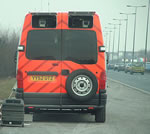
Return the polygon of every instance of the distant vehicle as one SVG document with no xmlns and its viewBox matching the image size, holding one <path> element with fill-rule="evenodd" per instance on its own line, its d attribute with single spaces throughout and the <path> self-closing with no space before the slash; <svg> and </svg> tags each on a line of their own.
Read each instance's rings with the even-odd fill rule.
<svg viewBox="0 0 150 134">
<path fill-rule="evenodd" d="M 115 64 L 113 69 L 114 69 L 115 72 L 117 69 L 117 71 L 121 71 L 124 70 L 124 63 L 117 63 L 118 64 Z"/>
<path fill-rule="evenodd" d="M 140 62 L 136 62 L 138 63 L 132 63 L 130 67 L 129 68 L 131 76 L 133 73 L 142 73 L 140 74 L 144 75 L 144 70 L 145 72 L 144 65 L 144 64 Z"/>
<path fill-rule="evenodd" d="M 150 62 L 146 62 L 146 66 L 145 69 L 146 71 L 150 71 Z"/>
<path fill-rule="evenodd" d="M 125 70 L 124 68 L 125 73 L 130 72 L 131 63 L 127 63 L 125 66 Z"/>
<path fill-rule="evenodd" d="M 118 62 L 117 64 L 115 64 L 113 69 L 114 69 L 115 72 L 118 68 L 118 64 L 119 66 Z"/>
<path fill-rule="evenodd" d="M 120 71 L 124 71 L 125 67 L 124 63 L 119 63 L 117 68 L 118 72 Z"/>
<path fill-rule="evenodd" d="M 114 68 L 114 64 L 109 63 L 107 67 L 109 69 L 107 70 L 112 69 Z"/>
</svg>

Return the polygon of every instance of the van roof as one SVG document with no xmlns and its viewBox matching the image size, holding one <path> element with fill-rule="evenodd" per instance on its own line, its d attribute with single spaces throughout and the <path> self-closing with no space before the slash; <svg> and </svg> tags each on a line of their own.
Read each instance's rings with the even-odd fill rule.
<svg viewBox="0 0 150 134">
<path fill-rule="evenodd" d="M 68 15 L 75 16 L 81 16 L 79 15 L 84 16 L 92 16 L 96 14 L 96 12 L 95 11 L 87 12 L 71 11 L 70 11 L 66 13 L 70 14 Z M 36 15 L 57 15 L 57 12 L 29 12 L 29 14 Z M 63 13 L 62 11 L 61 13 Z"/>
</svg>

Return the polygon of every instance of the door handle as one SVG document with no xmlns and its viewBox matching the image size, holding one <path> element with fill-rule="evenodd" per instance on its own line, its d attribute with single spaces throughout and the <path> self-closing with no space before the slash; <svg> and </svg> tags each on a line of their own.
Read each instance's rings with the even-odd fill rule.
<svg viewBox="0 0 150 134">
<path fill-rule="evenodd" d="M 69 75 L 70 73 L 71 72 L 67 69 L 65 69 L 61 71 L 61 74 L 64 75 Z"/>
<path fill-rule="evenodd" d="M 53 66 L 58 66 L 58 63 L 52 63 Z"/>
</svg>

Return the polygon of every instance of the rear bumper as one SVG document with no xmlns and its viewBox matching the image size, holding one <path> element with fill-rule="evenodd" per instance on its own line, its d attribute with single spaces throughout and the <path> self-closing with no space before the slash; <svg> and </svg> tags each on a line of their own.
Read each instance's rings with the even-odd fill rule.
<svg viewBox="0 0 150 134">
<path fill-rule="evenodd" d="M 70 98 L 67 94 L 59 93 L 24 93 L 19 91 L 22 89 L 18 89 L 19 92 L 16 92 L 16 98 L 20 98 L 24 99 L 25 109 L 27 109 L 31 108 L 31 111 L 33 111 L 37 109 L 55 109 L 59 110 L 66 109 L 86 109 L 93 108 L 95 109 L 104 107 L 106 105 L 107 97 L 106 90 L 100 90 L 99 94 L 96 94 L 96 96 L 90 100 L 89 101 L 81 102 L 75 101 Z"/>
<path fill-rule="evenodd" d="M 40 109 L 43 110 L 41 109 L 46 110 L 52 110 L 50 109 L 56 110 L 71 109 L 90 109 L 103 108 L 104 106 L 103 105 L 99 106 L 93 105 L 25 105 L 25 108 L 30 109 L 30 108 L 33 109 L 38 109 L 36 110 Z"/>
</svg>

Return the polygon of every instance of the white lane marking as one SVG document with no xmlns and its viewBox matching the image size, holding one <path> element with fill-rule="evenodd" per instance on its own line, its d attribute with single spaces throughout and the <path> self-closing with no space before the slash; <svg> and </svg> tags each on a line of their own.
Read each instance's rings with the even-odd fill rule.
<svg viewBox="0 0 150 134">
<path fill-rule="evenodd" d="M 113 81 L 117 83 L 119 83 L 130 88 L 137 90 L 145 94 L 149 94 L 150 96 L 150 92 L 146 91 L 145 91 L 142 89 L 137 88 L 129 85 L 116 80 L 109 78 L 106 79 Z"/>
<path fill-rule="evenodd" d="M 117 73 L 115 74 L 119 73 L 120 76 L 120 74 L 124 76 L 127 75 L 129 75 L 133 77 L 137 77 L 136 78 L 138 77 L 138 79 L 142 79 L 149 80 L 150 78 L 150 74 L 145 72 L 145 73 L 146 74 L 142 75 L 138 73 L 134 73 L 137 75 L 130 75 L 130 73 L 119 72 L 115 72 L 112 70 L 113 71 L 109 70 L 108 72 L 112 74 Z M 108 75 L 107 74 L 107 76 L 108 76 Z"/>
<path fill-rule="evenodd" d="M 8 99 L 10 99 L 13 93 L 13 91 L 12 91 L 9 96 Z"/>
<path fill-rule="evenodd" d="M 26 126 L 32 125 L 30 124 L 24 123 L 25 127 Z"/>
</svg>

